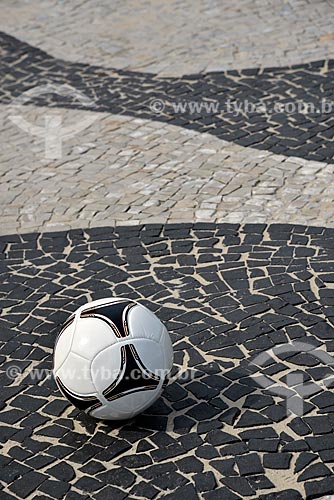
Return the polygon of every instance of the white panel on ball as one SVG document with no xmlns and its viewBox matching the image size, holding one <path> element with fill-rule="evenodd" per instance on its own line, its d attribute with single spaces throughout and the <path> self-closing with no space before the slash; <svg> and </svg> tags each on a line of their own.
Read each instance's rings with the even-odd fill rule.
<svg viewBox="0 0 334 500">
<path fill-rule="evenodd" d="M 110 416 L 112 412 L 109 405 L 104 405 L 91 411 L 90 414 L 92 416 L 99 419 L 111 420 L 112 419 Z M 114 418 L 114 420 L 118 420 L 123 418 L 125 418 L 121 416 L 118 418 Z"/>
<path fill-rule="evenodd" d="M 164 325 L 161 322 L 154 314 L 142 305 L 138 304 L 129 311 L 128 318 L 128 324 L 130 333 L 130 337 L 135 338 L 145 338 L 154 340 L 159 342 L 162 334 L 165 329 Z"/>
<path fill-rule="evenodd" d="M 115 343 L 117 340 L 110 326 L 100 319 L 87 317 L 88 318 L 81 318 L 77 320 L 72 346 L 72 351 L 90 360 L 104 349 Z"/>
<path fill-rule="evenodd" d="M 162 336 L 160 343 L 161 348 L 164 355 L 164 365 L 168 371 L 171 371 L 173 364 L 173 357 L 174 359 L 172 343 L 169 335 L 166 329 L 165 329 Z"/>
<path fill-rule="evenodd" d="M 91 373 L 93 382 L 96 389 L 100 394 L 111 385 L 117 377 L 120 372 L 121 364 L 121 354 L 119 345 L 115 344 L 105 349 L 95 356 L 91 364 Z"/>
<path fill-rule="evenodd" d="M 54 365 L 59 369 L 64 362 L 71 350 L 72 341 L 74 333 L 74 326 L 73 322 L 64 329 L 58 338 L 56 342 L 56 347 L 54 357 Z"/>
<path fill-rule="evenodd" d="M 137 392 L 132 394 L 126 395 L 110 403 L 110 407 L 113 413 L 118 414 L 127 414 L 133 416 L 137 414 L 142 411 L 148 407 L 159 397 L 161 391 L 159 388 L 158 390 Z"/>
<path fill-rule="evenodd" d="M 154 373 L 157 371 L 157 375 L 160 375 L 159 371 L 166 369 L 164 355 L 160 344 L 154 341 L 147 339 L 138 339 L 133 341 L 133 344 L 139 356 L 140 360 L 147 369 Z"/>
<path fill-rule="evenodd" d="M 91 377 L 90 363 L 87 359 L 83 358 L 72 352 L 68 356 L 66 360 L 59 369 L 56 370 L 56 375 L 69 390 L 77 394 L 86 395 L 97 393 Z"/>
</svg>

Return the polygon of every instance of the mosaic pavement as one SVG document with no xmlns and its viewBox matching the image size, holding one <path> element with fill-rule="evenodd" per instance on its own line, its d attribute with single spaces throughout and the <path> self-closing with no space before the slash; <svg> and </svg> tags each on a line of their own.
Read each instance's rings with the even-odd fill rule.
<svg viewBox="0 0 334 500">
<path fill-rule="evenodd" d="M 333 102 L 334 1 L 289 0 L 257 2 L 241 0 L 225 7 L 215 1 L 152 2 L 104 1 L 38 2 L 32 0 L 3 6 L 0 22 L 0 178 L 1 368 L 0 499 L 168 499 L 233 500 L 237 499 L 286 500 L 322 498 L 334 494 L 333 302 L 334 262 L 333 111 L 322 104 Z M 170 331 L 175 349 L 175 375 L 162 398 L 143 415 L 121 425 L 96 422 L 76 410 L 61 396 L 49 374 L 55 337 L 66 317 L 82 303 L 111 295 L 135 298 L 154 310 Z M 45 371 L 38 381 L 28 371 L 37 368 Z M 287 341 L 297 346 L 293 353 L 283 348 Z M 297 107 L 306 103 L 312 110 Z M 8 377 L 14 365 L 15 377 Z"/>
<path fill-rule="evenodd" d="M 118 115 L 99 114 L 94 124 L 80 134 L 80 143 L 76 137 L 65 142 L 63 149 L 65 156 L 57 160 L 42 160 L 44 144 L 35 143 L 29 134 L 18 132 L 15 125 L 7 126 L 3 135 L 7 140 L 2 149 L 2 197 L 0 234 L 41 230 L 58 230 L 77 227 L 95 227 L 108 224 L 135 224 L 146 222 L 214 221 L 219 222 L 264 222 L 268 220 L 282 223 L 288 220 L 295 223 L 334 224 L 333 186 L 327 182 L 333 175 L 334 165 L 323 162 L 308 162 L 301 158 L 286 157 L 268 152 L 241 147 L 209 135 L 151 121 Z M 83 111 L 65 110 L 64 121 L 74 122 L 87 114 Z M 36 122 L 42 110 L 29 106 L 29 112 L 25 111 L 25 116 L 32 122 Z M 20 165 L 22 156 L 24 150 L 24 164 Z"/>
<path fill-rule="evenodd" d="M 218 499 L 259 498 L 264 500 L 314 498 L 334 491 L 334 434 L 333 357 L 331 367 L 320 354 L 334 352 L 333 230 L 295 225 L 251 225 L 198 223 L 97 229 L 0 237 L 4 258 L 1 265 L 2 299 L 1 337 L 2 341 L 1 397 L 4 402 L 1 415 L 2 467 L 0 477 L 4 488 L 1 498 L 92 498 L 97 499 L 150 498 L 189 498 Z M 175 367 L 185 368 L 187 373 L 169 385 L 161 399 L 144 414 L 122 425 L 99 423 L 77 412 L 59 393 L 53 380 L 46 377 L 52 365 L 53 344 L 61 323 L 81 303 L 111 294 L 140 300 L 154 310 L 170 331 L 175 349 Z M 286 415 L 286 405 L 304 393 L 307 383 L 304 416 Z M 307 344 L 313 352 L 284 352 L 279 348 L 287 342 L 296 340 Z M 293 370 L 302 375 L 298 385 L 288 386 L 286 376 Z M 37 381 L 25 371 L 29 368 L 44 369 L 44 375 Z M 5 374 L 13 365 L 23 372 L 14 381 Z M 258 361 L 257 355 L 267 349 L 272 351 L 265 363 Z"/>
<path fill-rule="evenodd" d="M 181 78 L 161 77 L 138 72 L 110 69 L 56 59 L 43 51 L 2 32 L 0 37 L 1 59 L 0 99 L 1 129 L 3 139 L 2 164 L 2 233 L 62 229 L 122 223 L 202 221 L 231 222 L 290 222 L 325 225 L 333 225 L 333 188 L 330 182 L 333 172 L 333 113 L 321 108 L 323 101 L 334 103 L 333 78 L 333 61 L 324 60 L 292 67 L 210 73 L 185 76 Z M 45 159 L 45 144 L 33 127 L 42 127 L 48 117 L 75 131 L 62 141 L 60 158 Z M 226 110 L 229 98 L 238 103 L 252 103 L 265 107 L 257 111 L 238 113 Z M 193 98 L 198 105 L 214 104 L 218 110 L 193 112 Z M 287 103 L 296 109 L 288 113 L 273 112 L 275 105 Z M 299 113 L 298 102 L 315 106 L 313 113 Z M 13 123 L 13 116 L 26 123 Z M 176 110 L 179 104 L 185 107 L 181 113 Z"/>
<path fill-rule="evenodd" d="M 243 146 L 249 146 L 288 156 L 295 156 L 317 161 L 333 161 L 333 120 L 331 112 L 326 112 L 325 103 L 334 101 L 333 77 L 334 73 L 334 61 L 322 60 L 303 65 L 277 68 L 266 68 L 259 74 L 258 69 L 185 75 L 179 78 L 169 78 L 138 72 L 110 69 L 65 61 L 53 58 L 44 52 L 3 33 L 0 37 L 0 45 L 2 55 L 0 89 L 0 103 L 8 103 L 30 89 L 47 85 L 68 86 L 83 94 L 87 100 L 79 100 L 66 94 L 62 96 L 57 93 L 33 96 L 31 100 L 37 104 L 101 111 L 114 114 L 122 114 L 155 120 L 201 132 L 205 132 Z M 313 108 L 310 113 L 301 113 L 297 103 L 304 103 Z M 290 113 L 281 112 L 278 104 L 283 105 L 289 101 Z M 249 111 L 246 103 L 257 105 L 258 112 Z M 232 102 L 241 107 L 242 113 L 235 112 Z M 198 110 L 191 105 L 194 101 L 203 106 Z M 204 107 L 211 102 L 216 108 Z"/>
<path fill-rule="evenodd" d="M 78 0 L 67 2 L 47 0 L 42 3 L 37 0 L 23 2 L 13 0 L 8 8 L 3 8 L 0 23 L 0 29 L 29 43 L 43 49 L 57 57 L 87 63 L 175 76 L 214 70 L 257 68 L 298 64 L 332 57 L 334 41 L 333 25 L 334 9 L 333 0 L 255 0 L 241 0 L 223 3 L 216 0 L 177 0 L 148 2 L 144 0 L 113 0 L 111 9 L 109 0 L 90 1 Z"/>
</svg>

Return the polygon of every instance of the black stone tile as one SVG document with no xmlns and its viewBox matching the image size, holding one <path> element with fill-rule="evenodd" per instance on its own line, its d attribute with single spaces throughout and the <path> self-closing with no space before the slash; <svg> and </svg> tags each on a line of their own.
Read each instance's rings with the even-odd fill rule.
<svg viewBox="0 0 334 500">
<path fill-rule="evenodd" d="M 40 454 L 38 454 L 27 460 L 26 460 L 25 464 L 29 466 L 36 470 L 43 468 L 52 463 L 57 459 L 54 457 L 49 456 Z"/>
<path fill-rule="evenodd" d="M 240 428 L 244 427 L 259 426 L 269 424 L 271 423 L 271 420 L 257 412 L 249 410 L 246 410 L 241 416 L 236 425 L 236 427 Z"/>
<path fill-rule="evenodd" d="M 112 469 L 95 475 L 98 480 L 108 484 L 110 484 L 124 488 L 127 488 L 133 484 L 135 480 L 135 475 L 130 471 L 124 468 L 120 467 L 116 467 Z"/>
<path fill-rule="evenodd" d="M 91 493 L 101 489 L 104 485 L 103 482 L 100 481 L 92 477 L 87 476 L 83 477 L 82 477 L 77 481 L 74 484 L 75 487 L 80 490 L 87 493 Z"/>
<path fill-rule="evenodd" d="M 221 481 L 228 489 L 233 491 L 240 495 L 241 495 L 242 498 L 255 495 L 255 490 L 251 487 L 249 483 L 245 477 L 226 477 L 221 479 Z"/>
<path fill-rule="evenodd" d="M 305 481 L 321 477 L 328 476 L 332 474 L 332 471 L 325 465 L 321 463 L 315 463 L 317 464 L 312 464 L 307 467 L 299 476 L 298 478 L 298 482 L 303 481 Z"/>
<path fill-rule="evenodd" d="M 297 473 L 304 469 L 307 466 L 312 462 L 318 458 L 318 454 L 308 453 L 310 452 L 306 452 L 299 454 L 295 464 L 295 470 L 294 468 L 295 473 Z"/>
<path fill-rule="evenodd" d="M 121 489 L 114 487 L 110 485 L 111 486 L 107 486 L 97 493 L 91 497 L 97 500 L 122 500 L 127 497 L 127 493 L 123 492 Z"/>
<path fill-rule="evenodd" d="M 316 498 L 320 496 L 320 495 L 324 495 L 333 494 L 334 490 L 334 477 L 327 477 L 320 480 L 305 482 L 305 492 L 308 498 Z"/>
<path fill-rule="evenodd" d="M 58 499 L 64 498 L 64 497 L 70 488 L 70 484 L 67 483 L 62 481 L 57 481 L 48 479 L 39 486 L 39 491 L 41 491 L 45 493 L 53 498 Z"/>
<path fill-rule="evenodd" d="M 214 474 L 210 471 L 206 472 L 196 473 L 193 477 L 193 479 L 195 483 L 196 490 L 199 492 L 211 491 L 212 490 L 216 487 L 216 480 Z"/>
<path fill-rule="evenodd" d="M 204 466 L 202 462 L 195 457 L 194 456 L 190 456 L 181 459 L 176 462 L 176 464 L 178 468 L 181 472 L 187 473 L 202 472 Z"/>
<path fill-rule="evenodd" d="M 263 473 L 263 468 L 260 459 L 258 455 L 254 453 L 249 454 L 244 456 L 240 456 L 236 457 L 236 462 L 241 476 L 254 475 Z"/>
<path fill-rule="evenodd" d="M 8 463 L 4 464 L 2 464 L 2 468 L 0 470 L 0 480 L 8 484 L 17 479 L 24 474 L 25 474 L 31 470 L 28 466 L 21 464 L 18 462 L 14 460 L 13 460 Z"/>
<path fill-rule="evenodd" d="M 215 446 L 230 443 L 238 442 L 239 440 L 238 438 L 223 431 L 216 429 L 218 430 L 212 430 L 212 431 L 208 433 L 207 438 L 206 436 L 205 441 Z"/>
<path fill-rule="evenodd" d="M 333 432 L 333 428 L 327 416 L 323 415 L 324 416 L 304 417 L 304 421 L 311 429 L 313 433 L 313 434 L 317 435 L 331 433 Z"/>
<path fill-rule="evenodd" d="M 334 449 L 334 434 L 330 434 L 332 435 L 325 435 L 317 437 L 306 437 L 306 443 L 310 446 L 311 450 L 317 452 L 317 451 L 328 450 Z"/>
<path fill-rule="evenodd" d="M 263 465 L 265 468 L 274 469 L 289 469 L 290 464 L 292 456 L 292 454 L 290 453 L 270 453 L 268 454 L 264 454 L 263 459 Z"/>
<path fill-rule="evenodd" d="M 46 472 L 50 475 L 62 481 L 67 482 L 71 481 L 75 476 L 75 474 L 74 470 L 72 466 L 65 462 L 60 462 L 59 464 L 55 465 L 47 470 Z"/>
<path fill-rule="evenodd" d="M 272 454 L 278 450 L 279 444 L 279 440 L 277 439 L 250 439 L 248 442 L 248 446 L 249 450 L 256 451 L 271 452 Z"/>
<path fill-rule="evenodd" d="M 299 491 L 291 489 L 289 489 L 276 493 L 270 493 L 258 496 L 260 500 L 302 500 L 303 498 Z"/>
<path fill-rule="evenodd" d="M 60 416 L 66 408 L 70 405 L 68 401 L 62 400 L 55 400 L 50 403 L 44 407 L 43 412 L 49 415 Z"/>
<path fill-rule="evenodd" d="M 200 497 L 198 495 L 193 485 L 189 484 L 185 485 L 178 488 L 172 493 L 167 495 L 164 495 L 164 499 L 167 500 L 182 500 L 186 498 L 190 500 L 199 500 Z"/>
<path fill-rule="evenodd" d="M 47 479 L 46 475 L 33 471 L 29 471 L 20 478 L 15 480 L 15 481 L 9 488 L 12 492 L 20 498 L 25 498 L 29 496 L 39 485 Z"/>
<path fill-rule="evenodd" d="M 204 445 L 199 447 L 198 447 L 195 452 L 195 453 L 197 457 L 205 459 L 210 460 L 214 458 L 218 458 L 220 456 L 219 453 L 215 447 L 211 445 Z"/>
<path fill-rule="evenodd" d="M 242 500 L 240 499 L 244 498 L 236 494 L 230 490 L 224 487 L 220 487 L 210 492 L 205 493 L 202 497 L 206 500 L 218 500 L 226 498 L 226 499 L 233 500 Z"/>
</svg>

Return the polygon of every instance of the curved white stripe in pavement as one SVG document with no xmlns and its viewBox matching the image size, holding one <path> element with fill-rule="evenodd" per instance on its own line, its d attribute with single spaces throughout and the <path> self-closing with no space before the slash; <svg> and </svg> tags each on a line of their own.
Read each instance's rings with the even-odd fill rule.
<svg viewBox="0 0 334 500">
<path fill-rule="evenodd" d="M 0 209 L 2 234 L 40 230 L 51 230 L 119 224 L 154 222 L 205 221 L 226 222 L 288 222 L 329 226 L 334 223 L 333 188 L 334 166 L 292 157 L 286 157 L 229 143 L 207 134 L 202 134 L 162 123 L 96 112 L 96 122 L 79 134 L 63 141 L 61 159 L 46 159 L 43 139 L 29 135 L 8 120 L 8 107 L 0 106 L 0 114 L 2 121 L 1 193 L 2 203 Z M 60 114 L 60 122 L 68 125 L 82 122 L 89 112 L 26 106 L 24 111 L 27 122 L 43 124 L 46 117 L 53 113 Z"/>
</svg>

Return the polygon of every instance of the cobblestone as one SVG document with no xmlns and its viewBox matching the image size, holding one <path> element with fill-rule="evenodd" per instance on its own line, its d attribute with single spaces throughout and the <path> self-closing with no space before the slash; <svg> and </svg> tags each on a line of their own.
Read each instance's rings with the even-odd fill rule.
<svg viewBox="0 0 334 500">
<path fill-rule="evenodd" d="M 0 394 L 5 409 L 0 415 L 3 448 L 0 470 L 3 499 L 12 493 L 20 498 L 46 492 L 51 498 L 78 498 L 85 491 L 94 499 L 135 497 L 183 498 L 184 488 L 191 488 L 193 499 L 201 498 L 204 490 L 221 498 L 221 483 L 226 486 L 222 497 L 259 499 L 293 498 L 307 500 L 334 492 L 331 469 L 334 455 L 333 422 L 333 393 L 328 389 L 333 376 L 332 362 L 324 368 L 314 367 L 310 354 L 286 355 L 281 349 L 283 342 L 291 346 L 301 336 L 308 352 L 315 344 L 320 348 L 312 353 L 324 364 L 333 352 L 333 308 L 328 306 L 328 285 L 333 269 L 333 230 L 289 224 L 194 224 L 187 222 L 170 226 L 134 225 L 126 230 L 115 227 L 0 237 L 4 257 L 0 272 L 6 298 L 2 300 L 0 346 L 5 362 L 1 367 L 2 384 Z M 159 402 L 134 419 L 113 425 L 92 419 L 72 406 L 60 394 L 44 367 L 51 367 L 52 346 L 66 315 L 70 315 L 80 303 L 111 294 L 137 300 L 150 307 L 165 323 L 171 335 L 175 350 L 175 369 L 186 368 L 197 376 L 177 378 L 167 386 Z M 289 411 L 285 394 L 300 394 L 300 387 L 287 388 L 287 376 L 297 371 L 313 390 L 306 392 L 303 406 L 307 415 L 299 417 Z M 43 378 L 37 383 L 28 373 L 12 380 L 4 370 L 12 366 L 28 369 L 43 367 Z M 265 364 L 256 361 L 259 353 L 270 348 Z M 36 363 L 36 348 L 44 364 Z"/>
<path fill-rule="evenodd" d="M 160 222 L 178 222 L 183 220 L 221 222 L 261 222 L 266 221 L 334 225 L 333 187 L 327 182 L 333 175 L 334 165 L 320 162 L 312 162 L 242 147 L 208 135 L 181 129 L 175 126 L 128 117 L 97 113 L 97 121 L 79 135 L 64 142 L 62 159 L 50 161 L 43 158 L 43 145 L 40 139 L 29 136 L 8 121 L 2 132 L 3 147 L 2 152 L 1 186 L 4 191 L 0 212 L 2 220 L 1 233 L 99 226 L 113 221 L 117 224 L 149 222 L 156 220 Z M 26 106 L 25 118 L 33 124 L 45 112 L 44 108 Z M 88 112 L 73 110 L 62 110 L 63 122 L 79 120 Z M 24 160 L 15 147 L 17 136 L 25 149 Z M 3 105 L 0 110 L 4 118 L 7 108 Z M 125 143 L 127 154 L 121 155 Z"/>
<path fill-rule="evenodd" d="M 111 70 L 101 67 L 57 59 L 43 51 L 5 33 L 0 33 L 0 49 L 3 54 L 0 77 L 0 102 L 9 105 L 11 120 L 30 133 L 41 135 L 46 126 L 64 126 L 58 112 L 52 108 L 82 109 L 91 111 L 81 121 L 67 124 L 67 137 L 86 128 L 96 119 L 96 112 L 132 116 L 174 125 L 194 131 L 211 134 L 222 139 L 244 146 L 272 152 L 280 155 L 302 158 L 306 160 L 334 163 L 332 115 L 334 100 L 332 84 L 334 73 L 334 61 L 314 61 L 309 64 L 250 70 L 188 75 L 178 78 L 167 78 L 140 72 Z M 24 122 L 17 105 L 22 99 L 40 106 L 49 106 L 49 110 L 40 120 L 38 129 L 35 124 Z M 46 155 L 51 158 L 59 157 L 60 143 L 49 135 L 49 141 L 46 145 Z M 126 141 L 120 144 L 119 157 L 124 160 L 133 153 Z M 214 109 L 209 110 L 204 106 L 213 103 Z M 171 152 L 165 144 L 161 152 Z M 154 108 L 157 101 L 161 107 L 159 112 Z M 204 153 L 211 154 L 210 149 L 203 147 Z M 256 107 L 256 112 L 248 108 L 250 104 Z M 51 155 L 52 148 L 58 155 Z"/>
<path fill-rule="evenodd" d="M 310 351 L 285 358 L 278 345 L 311 338 L 323 356 L 333 352 L 333 292 L 334 158 L 332 113 L 279 113 L 271 111 L 228 113 L 224 106 L 230 97 L 264 104 L 310 102 L 318 106 L 324 96 L 333 101 L 334 0 L 239 0 L 235 2 L 202 1 L 74 0 L 70 2 L 26 0 L 2 3 L 0 31 L 0 165 L 1 339 L 1 430 L 2 452 L 0 474 L 2 498 L 94 498 L 192 498 L 309 499 L 334 493 L 333 393 L 331 389 L 331 363 L 323 369 Z M 175 366 L 195 370 L 196 380 L 182 378 L 169 385 L 158 403 L 131 422 L 110 426 L 76 410 L 58 394 L 53 380 L 8 379 L 6 370 L 10 363 L 22 368 L 51 366 L 51 351 L 65 315 L 87 300 L 111 295 L 137 298 L 157 313 L 169 329 L 175 349 Z M 60 155 L 48 157 L 43 139 L 28 134 L 47 124 L 83 125 L 83 130 L 63 141 Z M 297 400 L 305 387 L 297 386 L 276 392 L 270 388 L 283 384 L 294 364 L 311 388 L 303 402 L 306 417 L 288 412 L 283 395 Z M 89 104 L 50 92 L 39 96 L 18 111 L 12 100 L 47 84 L 78 90 L 91 100 Z M 214 97 L 220 108 L 214 113 L 173 112 L 172 104 L 183 100 L 210 101 Z M 268 348 L 273 356 L 253 379 L 253 357 Z M 158 114 L 149 104 L 158 97 L 165 108 Z"/>
<path fill-rule="evenodd" d="M 333 22 L 334 6 L 332 1 L 290 0 L 240 0 L 223 4 L 217 1 L 208 0 L 158 1 L 148 3 L 144 0 L 114 0 L 111 7 L 109 0 L 92 1 L 74 0 L 67 2 L 30 0 L 29 2 L 12 2 L 1 7 L 0 29 L 45 50 L 56 57 L 121 69 L 128 69 L 173 76 L 206 71 L 223 71 L 227 69 L 259 68 L 301 63 L 332 57 L 334 44 Z"/>
</svg>

